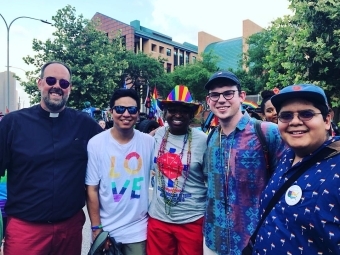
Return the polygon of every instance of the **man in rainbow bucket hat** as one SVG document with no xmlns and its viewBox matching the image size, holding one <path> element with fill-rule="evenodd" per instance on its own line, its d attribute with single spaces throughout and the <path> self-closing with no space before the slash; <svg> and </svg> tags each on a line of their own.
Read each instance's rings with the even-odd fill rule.
<svg viewBox="0 0 340 255">
<path fill-rule="evenodd" d="M 147 234 L 147 254 L 160 255 L 173 255 L 182 254 L 203 255 L 203 239 L 202 230 L 206 196 L 206 188 L 204 180 L 203 165 L 203 155 L 206 148 L 206 134 L 196 129 L 190 127 L 190 123 L 194 117 L 201 109 L 201 105 L 194 102 L 187 87 L 183 85 L 177 85 L 168 96 L 166 100 L 162 100 L 160 106 L 164 113 L 168 126 L 159 128 L 156 132 L 154 137 L 156 141 L 154 166 L 155 168 L 155 186 L 153 190 L 153 197 L 149 209 L 149 218 Z"/>
</svg>

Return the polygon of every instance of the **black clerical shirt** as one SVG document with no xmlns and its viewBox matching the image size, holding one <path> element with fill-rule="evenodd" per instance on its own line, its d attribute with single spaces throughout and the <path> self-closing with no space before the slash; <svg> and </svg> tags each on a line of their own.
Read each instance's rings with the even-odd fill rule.
<svg viewBox="0 0 340 255">
<path fill-rule="evenodd" d="M 8 215 L 32 222 L 58 222 L 69 218 L 76 214 L 85 204 L 85 188 L 84 184 L 87 162 L 87 144 L 90 138 L 102 131 L 101 127 L 91 118 L 87 114 L 68 108 L 57 114 L 51 114 L 42 109 L 40 104 L 32 107 L 12 112 L 6 115 L 0 123 L 0 175 L 4 175 L 7 168 L 7 184 L 8 194 L 5 210 Z"/>
</svg>

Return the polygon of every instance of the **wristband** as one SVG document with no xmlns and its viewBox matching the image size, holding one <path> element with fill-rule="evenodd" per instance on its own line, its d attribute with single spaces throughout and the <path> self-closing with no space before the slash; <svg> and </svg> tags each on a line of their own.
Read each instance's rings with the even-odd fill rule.
<svg viewBox="0 0 340 255">
<path fill-rule="evenodd" d="M 97 229 L 102 229 L 102 227 L 103 229 L 102 224 L 101 224 L 97 226 L 91 226 L 92 231 L 99 230 Z"/>
</svg>

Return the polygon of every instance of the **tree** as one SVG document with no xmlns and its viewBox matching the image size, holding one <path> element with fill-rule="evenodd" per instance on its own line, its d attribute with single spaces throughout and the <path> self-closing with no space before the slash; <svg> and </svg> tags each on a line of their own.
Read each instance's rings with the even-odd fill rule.
<svg viewBox="0 0 340 255">
<path fill-rule="evenodd" d="M 261 90 L 262 84 L 259 84 L 259 81 L 254 77 L 247 71 L 243 69 L 236 69 L 238 70 L 229 69 L 229 71 L 233 72 L 238 78 L 240 82 L 241 86 L 241 89 L 245 91 L 247 95 L 251 95 L 258 94 Z"/>
<path fill-rule="evenodd" d="M 82 15 L 76 17 L 76 9 L 68 5 L 62 9 L 58 10 L 56 16 L 51 17 L 54 22 L 55 31 L 53 34 L 54 38 L 43 42 L 34 38 L 32 49 L 38 53 L 34 56 L 28 56 L 24 58 L 25 63 L 29 65 L 33 65 L 38 69 L 28 74 L 28 82 L 22 82 L 25 91 L 31 95 L 33 102 L 38 102 L 40 97 L 36 82 L 41 66 L 45 63 L 52 60 L 57 60 L 65 63 L 70 66 L 72 73 L 72 91 L 69 100 L 68 105 L 79 109 L 83 108 L 83 101 L 89 101 L 97 107 L 106 107 L 113 91 L 119 82 L 122 71 L 126 69 L 128 62 L 121 57 L 125 54 L 125 49 L 120 40 L 120 34 L 112 41 L 103 32 L 96 29 L 96 21 L 91 21 L 84 19 Z"/>
<path fill-rule="evenodd" d="M 247 44 L 249 45 L 248 51 L 243 55 L 243 65 L 245 65 L 248 71 L 247 74 L 253 78 L 255 85 L 254 89 L 257 93 L 265 88 L 268 81 L 268 77 L 269 75 L 267 71 L 264 67 L 264 65 L 267 61 L 266 62 L 266 57 L 269 52 L 269 47 L 271 40 L 271 30 L 264 29 L 262 32 L 251 35 L 247 40 Z"/>
<path fill-rule="evenodd" d="M 173 72 L 168 74 L 171 80 L 170 87 L 168 87 L 168 93 L 173 89 L 175 85 L 179 85 L 181 84 L 186 85 L 189 89 L 193 98 L 199 101 L 204 101 L 207 93 L 204 88 L 204 86 L 214 72 L 218 71 L 217 62 L 217 57 L 211 53 L 202 53 L 201 58 L 204 60 L 197 59 L 195 63 L 192 63 L 181 66 L 177 66 Z"/>
<path fill-rule="evenodd" d="M 122 77 L 122 83 L 126 81 L 127 85 L 133 84 L 136 90 L 143 88 L 143 94 L 140 96 L 143 98 L 146 96 L 144 88 L 148 85 L 153 88 L 155 85 L 160 92 L 161 95 L 164 90 L 164 88 L 168 86 L 169 82 L 168 78 L 165 74 L 165 70 L 163 64 L 165 59 L 160 58 L 156 59 L 141 52 L 136 54 L 131 51 L 125 51 L 124 59 L 129 63 L 126 69 L 124 69 Z"/>
<path fill-rule="evenodd" d="M 312 83 L 320 86 L 328 92 L 331 96 L 333 106 L 339 106 L 340 90 L 338 86 L 340 79 L 339 66 L 340 68 L 340 17 L 338 14 L 340 11 L 340 2 L 333 0 L 290 0 L 291 4 L 290 7 L 294 14 L 283 19 L 279 19 L 272 24 L 271 28 L 273 35 L 266 60 L 265 68 L 269 70 L 269 77 L 268 86 L 273 87 L 280 83 L 283 86 L 300 83 Z"/>
</svg>

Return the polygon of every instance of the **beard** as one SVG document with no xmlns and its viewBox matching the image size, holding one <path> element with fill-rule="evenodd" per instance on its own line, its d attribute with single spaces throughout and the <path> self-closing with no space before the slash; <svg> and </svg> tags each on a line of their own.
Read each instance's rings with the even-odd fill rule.
<svg viewBox="0 0 340 255">
<path fill-rule="evenodd" d="M 61 89 L 57 89 L 53 88 L 49 90 L 49 92 L 45 95 L 44 96 L 41 92 L 41 96 L 46 106 L 50 112 L 58 112 L 64 108 L 68 100 L 69 96 L 68 94 L 65 95 L 63 91 Z M 56 93 L 62 96 L 60 101 L 56 101 L 51 99 L 50 96 L 51 93 Z"/>
</svg>

